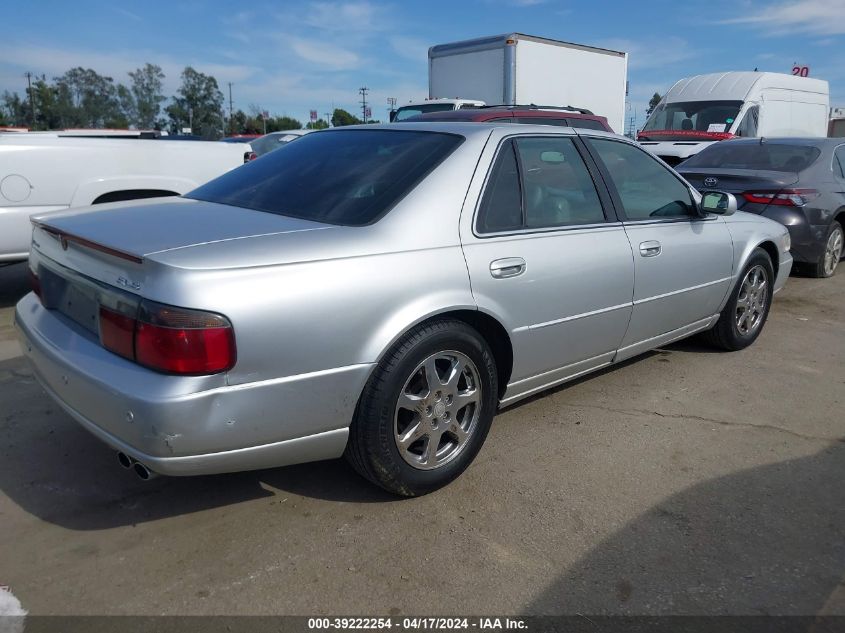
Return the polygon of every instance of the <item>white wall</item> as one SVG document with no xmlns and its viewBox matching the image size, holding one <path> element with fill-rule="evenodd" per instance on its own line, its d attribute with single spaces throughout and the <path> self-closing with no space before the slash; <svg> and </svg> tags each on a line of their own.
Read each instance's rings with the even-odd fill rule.
<svg viewBox="0 0 845 633">
<path fill-rule="evenodd" d="M 627 61 L 625 57 L 566 47 L 544 44 L 527 40 L 518 40 L 516 55 L 517 72 L 516 85 L 517 104 L 535 103 L 539 105 L 572 106 L 585 108 L 605 117 L 615 132 L 622 133 L 624 129 L 625 101 L 625 87 L 627 71 Z"/>
</svg>

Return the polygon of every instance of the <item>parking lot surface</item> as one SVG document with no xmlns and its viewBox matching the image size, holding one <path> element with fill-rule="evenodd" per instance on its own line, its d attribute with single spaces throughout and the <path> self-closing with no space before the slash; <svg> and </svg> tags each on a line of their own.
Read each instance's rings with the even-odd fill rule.
<svg viewBox="0 0 845 633">
<path fill-rule="evenodd" d="M 451 486 L 423 498 L 398 500 L 367 484 L 341 460 L 251 473 L 142 482 L 119 467 L 114 453 L 79 427 L 41 391 L 18 351 L 12 330 L 13 302 L 26 291 L 25 265 L 0 268 L 0 585 L 7 585 L 31 614 L 559 614 L 845 614 L 845 270 L 829 281 L 793 277 L 776 299 L 763 335 L 749 350 L 719 353 L 691 340 L 672 345 L 501 412 L 475 464 Z"/>
</svg>

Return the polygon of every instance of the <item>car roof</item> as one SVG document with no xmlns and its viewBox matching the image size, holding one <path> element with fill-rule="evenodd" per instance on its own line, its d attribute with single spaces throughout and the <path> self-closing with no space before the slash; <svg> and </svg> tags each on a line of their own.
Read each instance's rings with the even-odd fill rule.
<svg viewBox="0 0 845 633">
<path fill-rule="evenodd" d="M 448 111 L 423 113 L 402 121 L 402 123 L 413 121 L 487 121 L 491 119 L 506 117 L 569 118 L 588 119 L 606 121 L 605 117 L 593 114 L 586 114 L 574 110 L 534 108 L 517 106 L 515 107 L 504 106 L 500 107 L 470 108 Z"/>
<path fill-rule="evenodd" d="M 392 123 L 359 125 L 338 127 L 322 130 L 321 133 L 329 133 L 346 130 L 381 130 L 398 132 L 411 130 L 458 134 L 466 137 L 487 136 L 494 130 L 505 130 L 510 135 L 523 135 L 530 134 L 546 136 L 556 134 L 563 136 L 593 136 L 610 138 L 636 145 L 631 139 L 614 133 L 602 130 L 575 128 L 567 126 L 553 126 L 538 124 L 521 124 L 466 121 L 447 122 L 439 121 L 404 121 L 400 123 Z"/>
</svg>

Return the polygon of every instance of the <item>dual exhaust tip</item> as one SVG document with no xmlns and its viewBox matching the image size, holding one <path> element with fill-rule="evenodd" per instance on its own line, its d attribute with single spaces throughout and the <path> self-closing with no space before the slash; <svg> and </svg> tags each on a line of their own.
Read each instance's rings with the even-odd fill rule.
<svg viewBox="0 0 845 633">
<path fill-rule="evenodd" d="M 124 453 L 119 451 L 117 455 L 120 466 L 128 470 L 133 470 L 138 477 L 144 481 L 148 481 L 158 476 L 155 472 L 150 470 L 147 466 Z"/>
</svg>

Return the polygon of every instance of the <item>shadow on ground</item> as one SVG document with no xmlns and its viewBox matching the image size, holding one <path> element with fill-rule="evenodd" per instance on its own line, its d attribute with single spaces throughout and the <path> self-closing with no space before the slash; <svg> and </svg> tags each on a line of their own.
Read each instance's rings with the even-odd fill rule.
<svg viewBox="0 0 845 633">
<path fill-rule="evenodd" d="M 135 524 L 273 496 L 276 489 L 303 496 L 335 501 L 388 502 L 396 499 L 365 481 L 342 460 L 337 460 L 262 471 L 203 477 L 177 478 L 158 478 L 146 483 L 118 465 L 115 452 L 84 430 L 55 404 L 37 384 L 23 358 L 0 362 L 0 486 L 1 491 L 26 511 L 46 521 L 74 530 L 97 530 Z"/>
<path fill-rule="evenodd" d="M 26 262 L 15 263 L 17 264 L 0 265 L 0 308 L 11 307 L 30 290 Z"/>
<path fill-rule="evenodd" d="M 820 613 L 845 615 L 845 443 L 836 443 L 813 455 L 738 472 L 690 488 L 663 501 L 617 531 L 580 560 L 524 610 L 525 614 L 600 614 L 812 615 Z"/>
</svg>

